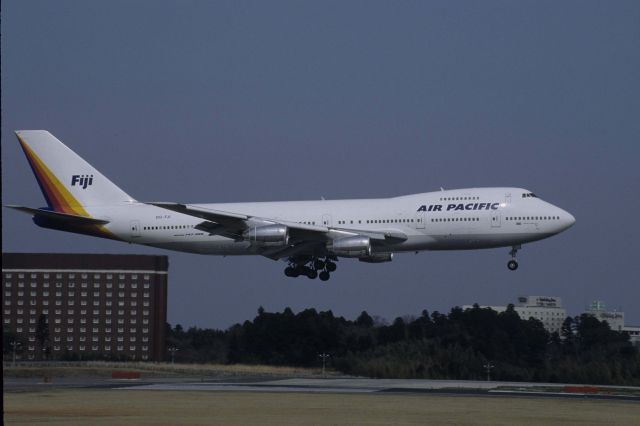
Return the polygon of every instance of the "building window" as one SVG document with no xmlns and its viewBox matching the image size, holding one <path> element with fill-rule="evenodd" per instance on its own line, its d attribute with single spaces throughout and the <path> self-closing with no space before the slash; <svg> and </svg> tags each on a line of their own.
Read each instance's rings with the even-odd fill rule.
<svg viewBox="0 0 640 426">
<path fill-rule="evenodd" d="M 93 342 L 98 342 L 99 338 L 98 340 L 98 336 L 93 336 L 92 339 Z"/>
<path fill-rule="evenodd" d="M 93 351 L 97 351 L 99 350 L 99 346 L 95 345 L 92 345 L 92 349 Z"/>
<path fill-rule="evenodd" d="M 144 287 L 145 289 L 149 289 L 150 288 L 150 284 L 148 283 L 144 283 Z"/>
<path fill-rule="evenodd" d="M 136 346 L 130 346 L 129 350 L 131 351 L 135 351 L 136 350 Z"/>
<path fill-rule="evenodd" d="M 79 345 L 79 350 L 81 351 L 85 351 L 85 347 L 86 346 L 82 345 L 80 347 Z"/>
<path fill-rule="evenodd" d="M 81 333 L 86 333 L 86 327 L 81 327 L 80 330 Z"/>
<path fill-rule="evenodd" d="M 104 348 L 105 351 L 109 351 L 111 350 L 111 346 L 109 345 L 105 345 Z"/>
<path fill-rule="evenodd" d="M 95 327 L 92 329 L 93 333 L 98 333 L 99 329 L 96 327 Z"/>
<path fill-rule="evenodd" d="M 123 351 L 123 346 L 119 345 L 117 347 L 118 352 L 119 351 Z"/>
<path fill-rule="evenodd" d="M 80 336 L 79 340 L 82 342 L 85 342 L 86 340 L 86 336 Z"/>
<path fill-rule="evenodd" d="M 137 285 L 138 287 L 137 283 L 132 283 L 131 286 L 132 289 L 137 289 Z"/>
<path fill-rule="evenodd" d="M 68 297 L 75 297 L 75 292 L 73 291 L 69 291 L 68 293 Z"/>
</svg>

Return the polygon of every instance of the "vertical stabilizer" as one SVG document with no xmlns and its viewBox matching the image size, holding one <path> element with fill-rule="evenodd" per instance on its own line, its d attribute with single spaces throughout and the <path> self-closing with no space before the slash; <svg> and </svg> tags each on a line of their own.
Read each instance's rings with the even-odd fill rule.
<svg viewBox="0 0 640 426">
<path fill-rule="evenodd" d="M 37 180 L 50 209 L 59 212 L 84 216 L 90 216 L 83 207 L 110 205 L 136 201 L 46 130 L 21 130 L 16 132 L 17 137 Z"/>
</svg>

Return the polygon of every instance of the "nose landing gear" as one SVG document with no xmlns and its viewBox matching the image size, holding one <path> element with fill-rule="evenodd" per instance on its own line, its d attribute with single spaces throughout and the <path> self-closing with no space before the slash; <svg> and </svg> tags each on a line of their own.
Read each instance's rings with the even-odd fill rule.
<svg viewBox="0 0 640 426">
<path fill-rule="evenodd" d="M 319 277 L 321 281 L 327 281 L 330 277 L 330 272 L 334 272 L 337 268 L 336 264 L 333 262 L 338 259 L 328 257 L 323 260 L 317 257 L 311 257 L 307 258 L 297 259 L 291 258 L 289 260 L 289 266 L 285 267 L 284 274 L 288 277 L 297 277 L 301 275 L 307 276 L 310 279 L 315 279 Z"/>
<path fill-rule="evenodd" d="M 509 253 L 512 258 L 509 262 L 508 260 L 507 266 L 509 270 L 514 271 L 519 268 L 518 267 L 518 263 L 516 259 L 516 255 L 518 250 L 521 249 L 521 245 L 513 246 Z"/>
</svg>

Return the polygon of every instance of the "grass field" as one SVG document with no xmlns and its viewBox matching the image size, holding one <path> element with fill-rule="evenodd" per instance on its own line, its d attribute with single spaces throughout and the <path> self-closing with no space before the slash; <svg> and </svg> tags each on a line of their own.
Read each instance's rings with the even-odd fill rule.
<svg viewBox="0 0 640 426">
<path fill-rule="evenodd" d="M 181 364 L 138 362 L 116 363 L 94 361 L 96 362 L 60 363 L 49 365 L 19 365 L 15 367 L 5 364 L 2 376 L 18 378 L 47 376 L 52 377 L 73 377 L 77 376 L 110 377 L 113 370 L 131 370 L 140 371 L 145 377 L 178 375 L 183 376 L 215 376 L 219 378 L 224 377 L 250 376 L 271 377 L 277 378 L 284 377 L 321 377 L 321 369 L 268 366 L 264 365 L 253 365 L 195 364 Z M 337 374 L 329 371 L 328 374 L 335 375 Z"/>
<path fill-rule="evenodd" d="M 396 424 L 423 425 L 634 425 L 640 424 L 640 404 L 632 402 L 557 398 L 444 396 L 421 394 L 341 394 L 157 391 L 141 390 L 85 389 L 16 393 L 4 393 L 4 423 L 9 425 L 42 423 L 71 425 L 164 424 L 267 425 L 328 425 L 351 424 L 390 425 Z"/>
</svg>

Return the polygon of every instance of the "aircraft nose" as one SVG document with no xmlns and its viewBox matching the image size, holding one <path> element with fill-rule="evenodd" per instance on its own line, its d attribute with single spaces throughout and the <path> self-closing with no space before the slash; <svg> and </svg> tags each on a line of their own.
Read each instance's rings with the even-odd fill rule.
<svg viewBox="0 0 640 426">
<path fill-rule="evenodd" d="M 559 215 L 563 226 L 563 230 L 567 229 L 574 225 L 576 221 L 575 217 L 570 213 L 564 210 L 560 209 L 560 215 Z"/>
</svg>

